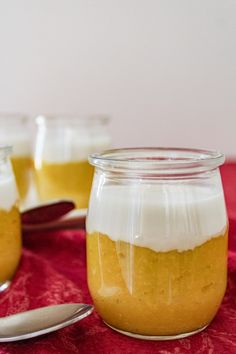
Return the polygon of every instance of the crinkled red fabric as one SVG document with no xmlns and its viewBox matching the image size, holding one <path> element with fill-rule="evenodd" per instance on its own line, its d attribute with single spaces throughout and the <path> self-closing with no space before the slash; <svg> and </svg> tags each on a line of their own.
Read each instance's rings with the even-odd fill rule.
<svg viewBox="0 0 236 354">
<path fill-rule="evenodd" d="M 96 312 L 82 321 L 69 327 L 42 337 L 21 342 L 0 344 L 0 353 L 39 354 L 53 353 L 58 354 L 89 353 L 136 354 L 152 353 L 167 354 L 225 354 L 236 353 L 236 249 L 235 245 L 236 233 L 236 164 L 228 164 L 222 169 L 222 173 L 230 222 L 230 239 L 228 285 L 227 291 L 222 305 L 216 317 L 208 328 L 201 333 L 185 339 L 166 342 L 143 341 L 126 337 L 113 331 L 103 324 Z M 23 256 L 19 269 L 9 290 L 0 295 L 0 316 L 11 314 L 47 305 L 69 302 L 80 302 L 91 303 L 86 281 L 85 231 L 61 231 L 37 233 L 25 236 Z"/>
</svg>

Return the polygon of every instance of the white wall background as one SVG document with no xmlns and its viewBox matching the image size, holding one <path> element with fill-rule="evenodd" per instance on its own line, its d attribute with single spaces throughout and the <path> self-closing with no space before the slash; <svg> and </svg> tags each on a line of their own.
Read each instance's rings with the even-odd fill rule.
<svg viewBox="0 0 236 354">
<path fill-rule="evenodd" d="M 101 112 L 110 113 L 113 118 L 111 129 L 116 146 L 155 145 L 178 145 L 217 148 L 236 157 L 236 0 L 7 0 L 0 0 L 0 111 L 22 111 L 31 113 L 46 112 L 92 113 Z"/>
</svg>

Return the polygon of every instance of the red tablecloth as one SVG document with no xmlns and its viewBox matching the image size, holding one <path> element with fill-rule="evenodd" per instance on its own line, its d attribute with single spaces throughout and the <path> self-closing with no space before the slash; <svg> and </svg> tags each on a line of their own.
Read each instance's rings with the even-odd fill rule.
<svg viewBox="0 0 236 354">
<path fill-rule="evenodd" d="M 236 231 L 236 164 L 228 164 L 223 167 L 222 172 L 230 221 L 230 240 L 228 288 L 222 305 L 216 317 L 208 329 L 199 334 L 185 339 L 166 342 L 151 342 L 134 339 L 123 336 L 106 327 L 95 312 L 83 321 L 54 333 L 38 338 L 12 344 L 0 344 L 0 353 L 44 354 L 48 353 L 63 354 L 83 353 L 142 354 L 146 353 L 175 354 L 182 354 L 186 353 L 195 354 L 226 354 L 236 353 L 236 249 L 235 245 Z M 24 236 L 24 251 L 20 267 L 10 289 L 0 295 L 0 316 L 14 313 L 46 305 L 68 302 L 91 302 L 86 283 L 85 240 L 85 231 L 59 231 L 61 232 L 40 233 Z"/>
</svg>

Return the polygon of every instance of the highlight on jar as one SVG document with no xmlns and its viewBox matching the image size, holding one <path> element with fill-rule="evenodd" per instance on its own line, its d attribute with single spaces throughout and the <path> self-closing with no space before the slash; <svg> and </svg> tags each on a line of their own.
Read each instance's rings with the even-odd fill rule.
<svg viewBox="0 0 236 354">
<path fill-rule="evenodd" d="M 11 156 L 11 160 L 15 176 L 19 194 L 20 198 L 21 205 L 25 204 L 29 192 L 30 186 L 30 180 L 32 163 L 31 152 L 31 145 L 29 127 L 29 118 L 21 114 L 8 113 L 4 114 L 2 113 L 0 116 L 0 144 L 13 146 L 13 151 Z"/>
<path fill-rule="evenodd" d="M 9 155 L 12 151 L 11 147 L 1 146 L 0 149 L 0 292 L 4 290 L 9 286 L 10 282 L 16 271 L 20 260 L 22 244 L 21 239 L 21 226 L 20 215 L 18 205 L 18 192 L 16 186 L 15 180 L 10 161 L 9 160 Z"/>
<path fill-rule="evenodd" d="M 89 287 L 96 309 L 107 325 L 124 334 L 139 338 L 160 340 L 182 338 L 198 332 L 206 328 L 216 315 L 225 293 L 227 277 L 227 244 L 228 222 L 220 174 L 218 167 L 224 162 L 224 156 L 220 153 L 203 150 L 168 148 L 110 150 L 101 154 L 92 154 L 89 159 L 92 165 L 96 167 L 87 218 L 87 267 Z"/>
<path fill-rule="evenodd" d="M 61 199 L 69 199 L 75 202 L 77 209 L 87 209 L 93 176 L 94 169 L 88 162 L 88 154 L 102 151 L 110 147 L 111 139 L 108 129 L 109 119 L 107 116 L 93 116 L 83 117 L 66 115 L 68 116 L 58 116 L 52 117 L 40 116 L 36 118 L 37 132 L 34 157 L 34 162 L 35 180 L 39 198 L 42 201 L 47 201 Z"/>
</svg>

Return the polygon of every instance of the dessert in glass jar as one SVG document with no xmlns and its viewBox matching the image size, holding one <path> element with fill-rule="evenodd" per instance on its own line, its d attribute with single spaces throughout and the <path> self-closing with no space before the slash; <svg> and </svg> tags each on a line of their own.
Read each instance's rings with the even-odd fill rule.
<svg viewBox="0 0 236 354">
<path fill-rule="evenodd" d="M 13 151 L 10 147 L 4 146 L 0 146 L 0 291 L 6 290 L 18 266 L 20 260 L 22 244 L 21 239 L 21 226 L 20 215 L 18 205 L 18 194 L 14 176 L 9 158 L 9 154 Z"/>
<path fill-rule="evenodd" d="M 227 274 L 227 244 L 228 224 L 220 173 L 218 168 L 224 161 L 224 156 L 217 152 L 204 150 L 173 148 L 138 148 L 134 149 L 113 150 L 89 156 L 90 162 L 95 168 L 94 180 L 90 198 L 87 221 L 87 260 L 89 289 L 96 308 L 106 324 L 118 331 L 131 336 L 147 339 L 170 339 L 181 338 L 201 331 L 210 323 L 216 314 L 225 293 Z"/>
<path fill-rule="evenodd" d="M 82 209 L 87 208 L 88 202 L 93 176 L 94 168 L 88 162 L 88 155 L 93 152 L 98 152 L 108 148 L 111 142 L 110 136 L 108 132 L 108 118 L 105 116 L 92 116 L 88 117 L 68 116 L 60 116 L 50 117 L 40 116 L 36 118 L 37 128 L 37 134 L 35 148 L 34 164 L 37 190 L 40 200 L 45 201 L 64 198 L 73 200 L 77 208 Z"/>
</svg>

